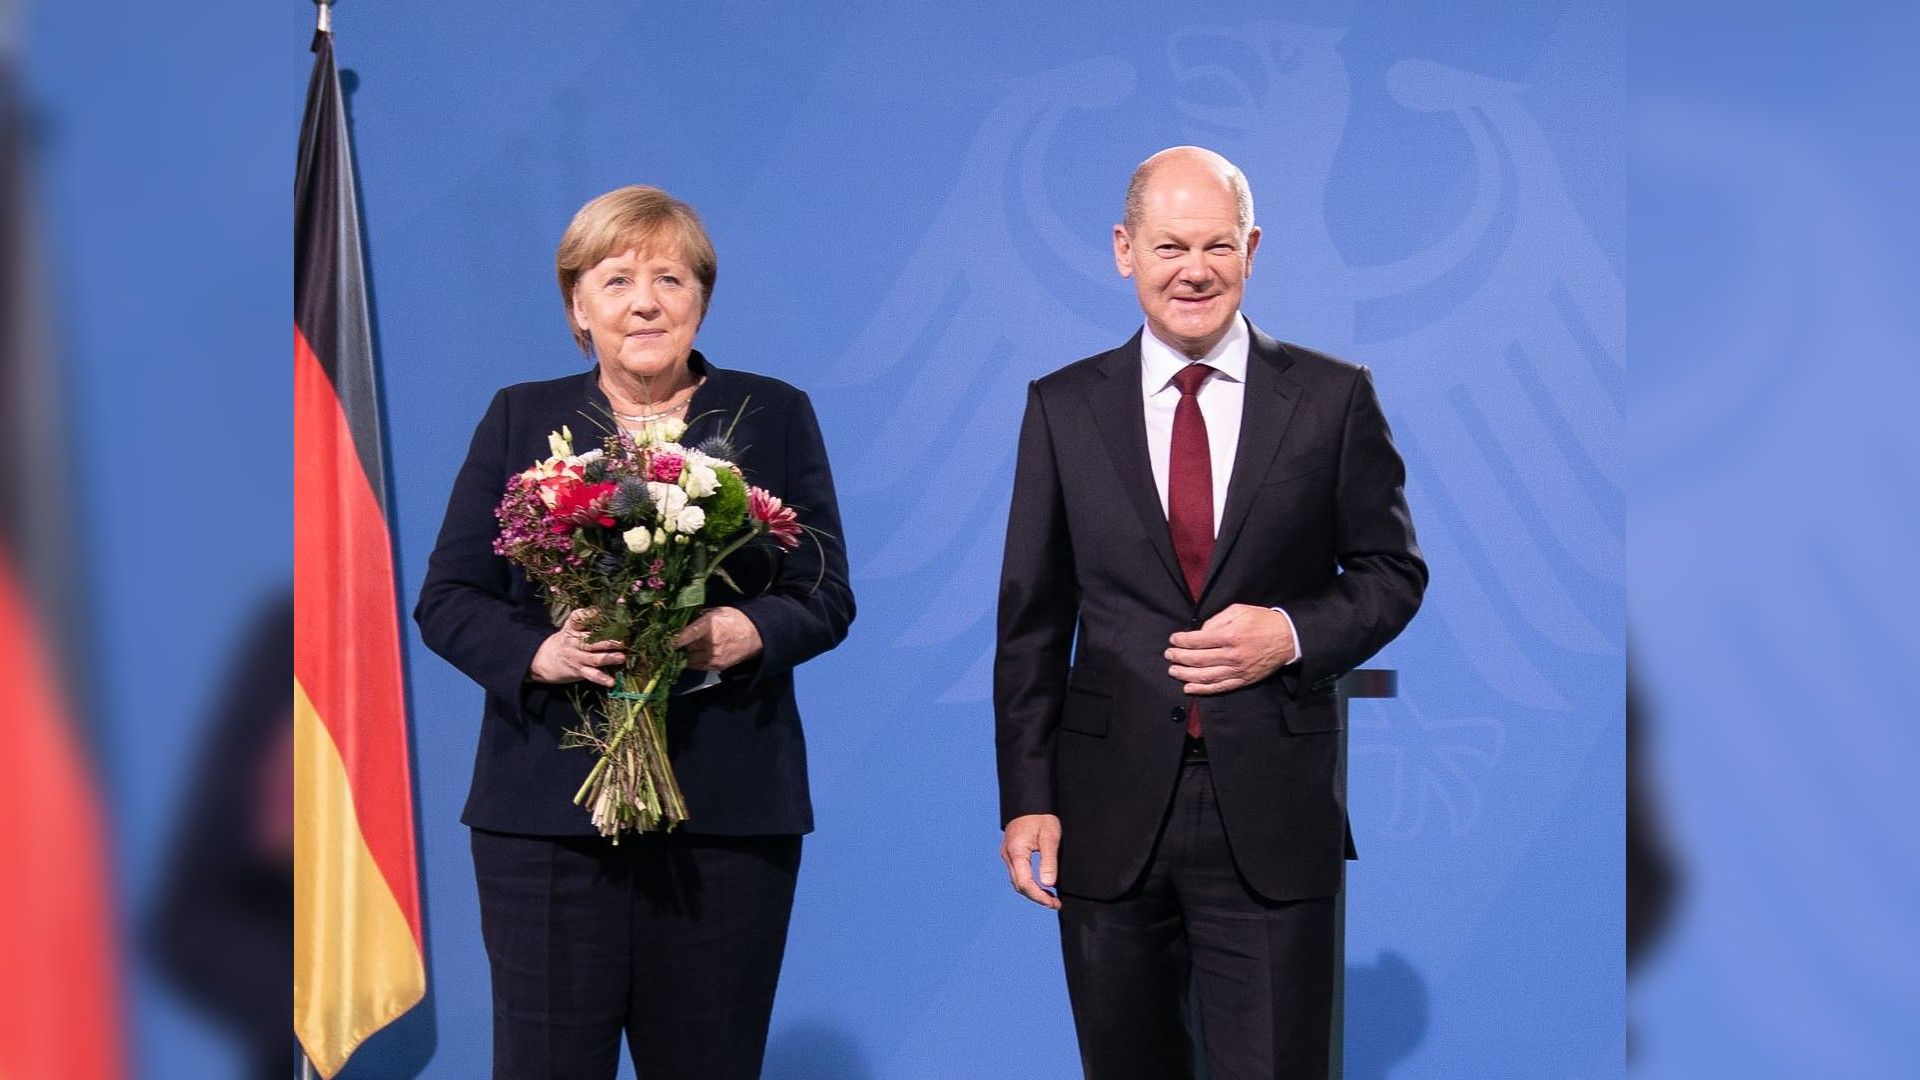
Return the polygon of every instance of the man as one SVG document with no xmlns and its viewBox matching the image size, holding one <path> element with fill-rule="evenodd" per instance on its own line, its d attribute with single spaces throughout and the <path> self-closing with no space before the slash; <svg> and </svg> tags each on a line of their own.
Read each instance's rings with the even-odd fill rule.
<svg viewBox="0 0 1920 1080">
<path fill-rule="evenodd" d="M 1020 441 L 1001 584 L 995 686 L 1003 855 L 1016 890 L 1059 914 L 1068 987 L 1086 1076 L 1162 1080 L 1193 1074 L 1186 994 L 1195 985 L 1212 1078 L 1327 1076 L 1334 965 L 1334 901 L 1351 848 L 1335 779 L 1339 721 L 1334 682 L 1394 638 L 1417 611 L 1427 578 L 1403 496 L 1404 471 L 1365 369 L 1267 337 L 1243 318 L 1238 308 L 1260 238 L 1245 177 L 1218 153 L 1186 146 L 1158 153 L 1136 169 L 1113 241 L 1118 272 L 1133 279 L 1147 324 L 1123 347 L 1076 362 L 1032 384 Z"/>
</svg>

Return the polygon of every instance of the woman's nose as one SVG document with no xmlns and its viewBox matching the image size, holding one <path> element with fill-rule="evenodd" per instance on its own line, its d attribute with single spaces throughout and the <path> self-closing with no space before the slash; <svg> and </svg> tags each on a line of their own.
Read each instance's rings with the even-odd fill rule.
<svg viewBox="0 0 1920 1080">
<path fill-rule="evenodd" d="M 653 290 L 649 287 L 642 287 L 635 290 L 632 295 L 630 309 L 633 313 L 646 318 L 651 318 L 658 314 L 660 308 Z"/>
</svg>

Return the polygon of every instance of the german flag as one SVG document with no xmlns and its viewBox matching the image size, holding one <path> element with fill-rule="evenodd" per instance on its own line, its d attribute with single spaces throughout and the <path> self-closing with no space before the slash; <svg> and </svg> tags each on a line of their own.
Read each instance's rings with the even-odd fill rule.
<svg viewBox="0 0 1920 1080">
<path fill-rule="evenodd" d="M 294 1030 L 309 1059 L 324 1076 L 335 1076 L 362 1041 L 423 999 L 425 978 L 397 600 L 388 519 L 378 401 L 350 141 L 330 31 L 316 34 L 313 67 L 300 143 L 296 187 L 294 391 L 295 717 L 295 885 Z"/>
<path fill-rule="evenodd" d="M 119 995 L 106 823 L 65 663 L 72 637 L 64 632 L 77 605 L 71 570 L 77 540 L 67 498 L 71 477 L 39 282 L 29 197 L 29 136 L 11 49 L 0 42 L 0 452 L 9 463 L 9 482 L 0 492 L 0 1078 L 53 1077 L 104 1080 L 122 1075 Z"/>
</svg>

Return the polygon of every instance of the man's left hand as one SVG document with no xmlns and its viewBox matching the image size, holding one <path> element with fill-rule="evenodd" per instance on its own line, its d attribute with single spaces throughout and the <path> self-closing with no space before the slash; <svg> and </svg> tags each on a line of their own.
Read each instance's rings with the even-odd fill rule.
<svg viewBox="0 0 1920 1080">
<path fill-rule="evenodd" d="M 762 651 L 763 643 L 757 627 L 744 613 L 733 607 L 717 607 L 705 611 L 674 639 L 673 645 L 687 649 L 688 666 L 697 670 L 724 670 L 751 659 Z"/>
<path fill-rule="evenodd" d="M 1211 695 L 1232 691 L 1267 678 L 1282 666 L 1293 661 L 1298 653 L 1289 617 L 1269 608 L 1236 603 L 1212 617 L 1200 629 L 1172 634 L 1164 657 L 1170 662 L 1169 675 L 1185 684 L 1184 689 L 1188 695 Z"/>
</svg>

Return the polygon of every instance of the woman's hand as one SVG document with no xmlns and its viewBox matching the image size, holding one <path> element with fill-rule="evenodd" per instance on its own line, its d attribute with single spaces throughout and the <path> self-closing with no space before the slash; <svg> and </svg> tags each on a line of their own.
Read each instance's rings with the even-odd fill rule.
<svg viewBox="0 0 1920 1080">
<path fill-rule="evenodd" d="M 562 628 L 547 638 L 538 649 L 529 667 L 529 679 L 539 683 L 562 684 L 585 680 L 608 689 L 614 685 L 614 675 L 603 669 L 620 667 L 626 660 L 623 643 L 612 640 L 587 642 L 585 626 L 593 614 L 592 609 L 578 609 L 570 613 Z"/>
<path fill-rule="evenodd" d="M 687 649 L 688 666 L 696 670 L 724 670 L 751 659 L 762 651 L 763 643 L 757 627 L 744 613 L 733 607 L 717 607 L 705 611 L 674 639 L 673 645 Z"/>
</svg>

